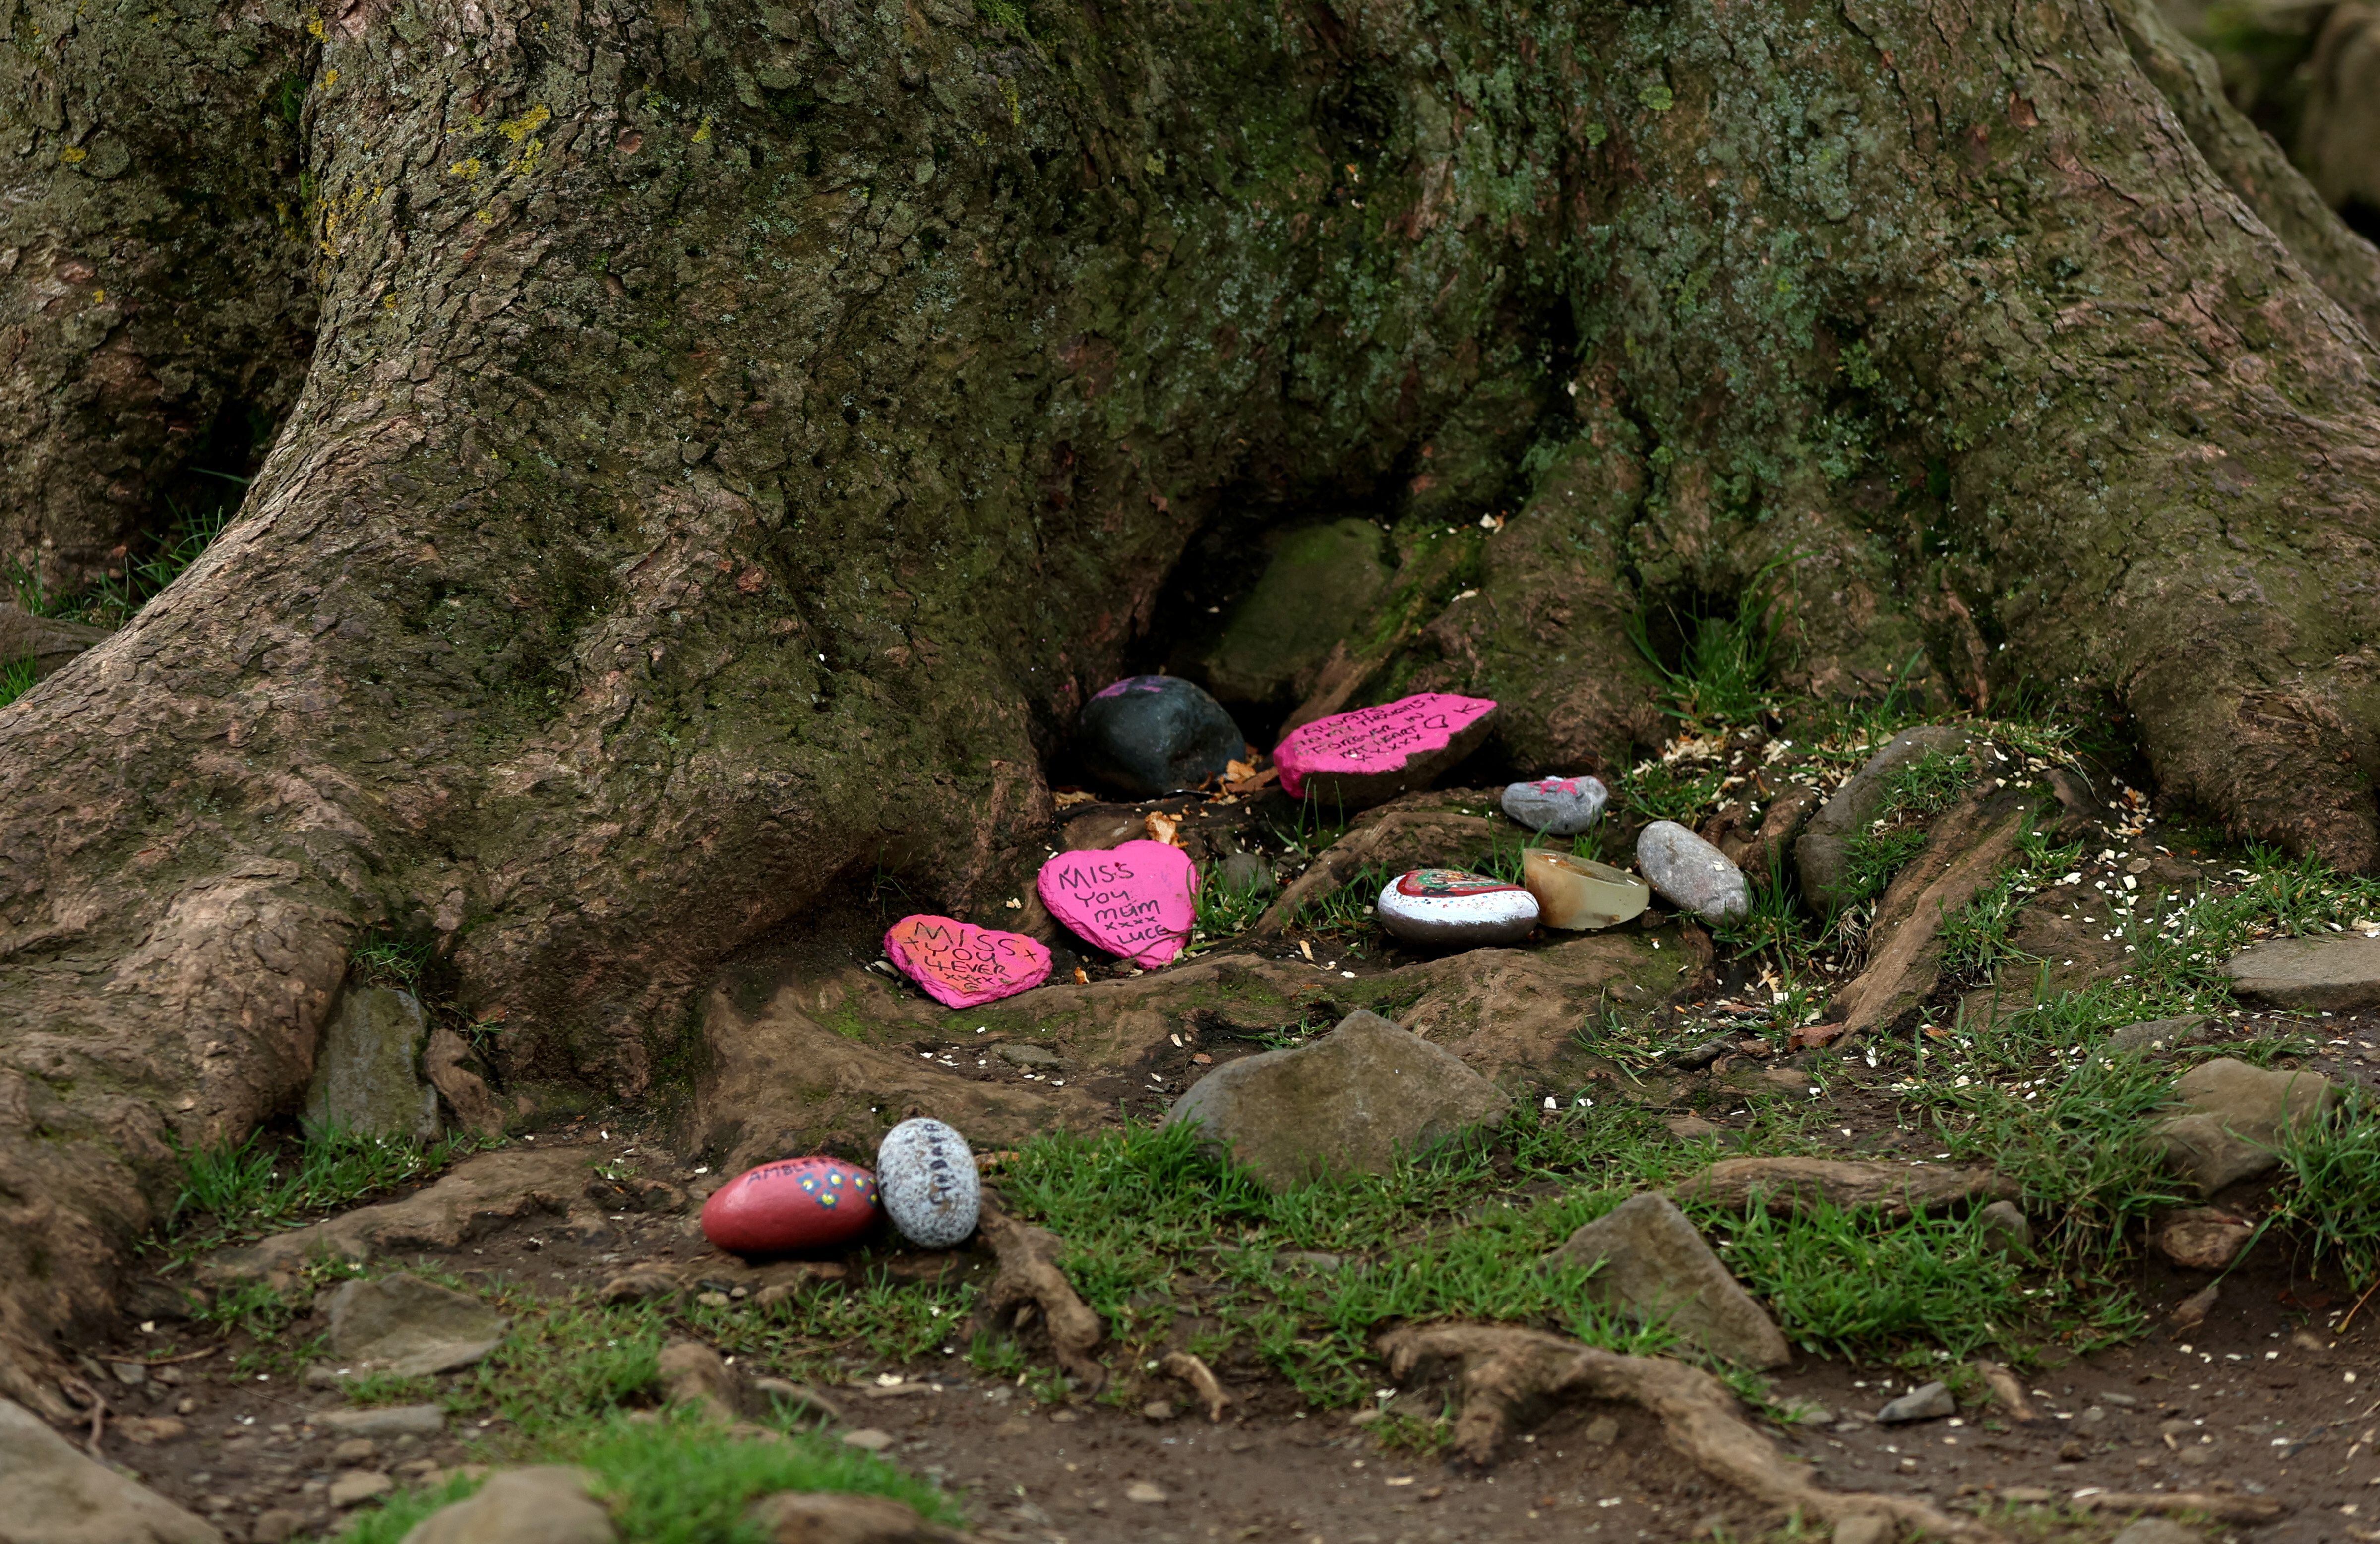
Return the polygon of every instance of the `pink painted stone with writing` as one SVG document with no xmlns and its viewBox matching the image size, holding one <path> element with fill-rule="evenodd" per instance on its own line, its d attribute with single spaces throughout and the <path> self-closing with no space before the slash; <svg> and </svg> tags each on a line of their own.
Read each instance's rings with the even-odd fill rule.
<svg viewBox="0 0 2380 1544">
<path fill-rule="evenodd" d="M 1041 866 L 1036 887 L 1050 912 L 1082 937 L 1099 947 L 1147 968 L 1172 960 L 1188 940 L 1195 915 L 1196 870 L 1185 852 L 1170 845 L 1140 838 L 1103 850 L 1075 850 L 1057 855 Z"/>
<path fill-rule="evenodd" d="M 1428 784 L 1479 743 L 1497 704 L 1491 699 L 1425 692 L 1390 703 L 1318 718 L 1293 730 L 1275 748 L 1274 760 L 1281 788 L 1294 797 L 1313 796 L 1321 802 L 1358 809 Z"/>
<path fill-rule="evenodd" d="M 953 1008 L 965 1008 L 1012 995 L 1041 984 L 1049 976 L 1052 961 L 1046 947 L 1026 935 L 984 928 L 943 916 L 918 914 L 903 918 L 885 934 L 884 948 L 892 964 L 935 999 Z"/>
</svg>

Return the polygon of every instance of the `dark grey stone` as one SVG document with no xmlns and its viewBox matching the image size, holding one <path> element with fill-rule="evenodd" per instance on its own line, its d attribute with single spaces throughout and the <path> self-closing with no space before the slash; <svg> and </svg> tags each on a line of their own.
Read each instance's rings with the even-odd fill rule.
<svg viewBox="0 0 2380 1544">
<path fill-rule="evenodd" d="M 1881 1408 L 1875 1418 L 1878 1424 L 1896 1424 L 1947 1417 L 1957 1414 L 1956 1403 L 1944 1383 L 1937 1381 L 1925 1384 L 1889 1402 Z"/>
<path fill-rule="evenodd" d="M 2251 945 L 2228 960 L 2225 971 L 2232 979 L 2234 994 L 2242 999 L 2311 1011 L 2351 1013 L 2380 1007 L 2380 938 L 2356 933 L 2269 939 Z"/>
<path fill-rule="evenodd" d="M 1085 767 L 1099 781 L 1138 797 L 1154 797 L 1178 790 L 1194 788 L 1225 771 L 1229 762 L 1245 754 L 1247 741 L 1221 704 L 1195 683 L 1171 676 L 1136 676 L 1114 682 L 1092 698 L 1082 712 L 1078 746 Z"/>
<path fill-rule="evenodd" d="M 400 1272 L 376 1280 L 351 1279 L 327 1294 L 330 1349 L 341 1366 L 353 1372 L 385 1371 L 403 1376 L 426 1376 L 469 1367 L 496 1347 L 510 1321 L 480 1299 Z"/>
<path fill-rule="evenodd" d="M 1607 787 L 1591 775 L 1512 783 L 1504 789 L 1500 802 L 1504 814 L 1516 822 L 1553 837 L 1575 836 L 1590 828 L 1604 812 L 1609 797 Z"/>
<path fill-rule="evenodd" d="M 1640 833 L 1636 846 L 1637 867 L 1655 892 L 1674 906 L 1715 925 L 1726 925 L 1743 921 L 1750 914 L 1750 885 L 1739 868 L 1720 850 L 1675 821 L 1658 820 L 1646 825 Z"/>
</svg>

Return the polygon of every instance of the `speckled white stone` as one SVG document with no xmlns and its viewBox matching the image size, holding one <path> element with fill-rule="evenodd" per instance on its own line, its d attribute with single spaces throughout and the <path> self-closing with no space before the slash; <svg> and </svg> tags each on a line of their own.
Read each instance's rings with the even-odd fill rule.
<svg viewBox="0 0 2380 1544">
<path fill-rule="evenodd" d="M 1518 823 L 1551 836 L 1574 836 L 1590 828 L 1602 814 L 1609 801 L 1609 790 L 1593 776 L 1553 778 L 1507 785 L 1500 801 L 1504 814 Z"/>
<path fill-rule="evenodd" d="M 954 1128 L 939 1120 L 922 1117 L 903 1121 L 885 1135 L 877 1154 L 876 1172 L 879 1201 L 899 1232 L 912 1242 L 928 1248 L 948 1248 L 963 1241 L 975 1230 L 979 1216 L 980 1185 L 971 1148 Z"/>
<path fill-rule="evenodd" d="M 1641 831 L 1636 847 L 1637 867 L 1658 894 L 1680 909 L 1715 924 L 1728 924 L 1742 921 L 1750 914 L 1750 886 L 1742 872 L 1720 850 L 1678 823 L 1663 820 L 1651 823 Z"/>
</svg>

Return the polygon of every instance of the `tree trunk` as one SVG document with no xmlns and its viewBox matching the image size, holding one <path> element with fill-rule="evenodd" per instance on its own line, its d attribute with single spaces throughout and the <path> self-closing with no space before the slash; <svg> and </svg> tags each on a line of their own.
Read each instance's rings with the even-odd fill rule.
<svg viewBox="0 0 2380 1544">
<path fill-rule="evenodd" d="M 118 1255 L 172 1194 L 175 1143 L 233 1137 L 293 1104 L 353 945 L 369 929 L 436 942 L 458 1005 L 494 1025 L 512 1076 L 645 1093 L 719 962 L 878 867 L 946 910 L 1004 894 L 1050 828 L 1044 766 L 1085 697 L 1134 658 L 1175 561 L 1202 528 L 1352 508 L 1394 522 L 1402 569 L 1378 615 L 1325 674 L 1340 703 L 1440 684 L 1500 697 L 1503 754 L 1548 770 L 1609 765 L 1653 727 L 1625 622 L 1646 604 L 1731 594 L 1779 562 L 1796 678 L 1824 691 L 1913 672 L 1981 699 L 2027 676 L 2078 681 L 2130 713 L 2166 787 L 2251 833 L 2361 867 L 2374 862 L 2374 393 L 2369 247 L 2309 214 L 2323 252 L 2292 251 L 2258 213 L 2283 166 L 2236 190 L 2192 141 L 2191 73 L 2147 74 L 2105 5 L 1602 6 L 1118 8 L 1047 3 L 402 0 L 341 9 L 81 9 L 4 0 L 10 191 L 0 267 L 8 332 L 6 538 L 65 571 L 101 560 L 186 461 L 174 427 L 251 400 L 313 341 L 302 384 L 234 527 L 130 625 L 0 716 L 0 1391 L 49 1404 L 45 1347 L 106 1309 Z M 302 104 L 297 175 L 274 163 L 285 80 Z"/>
</svg>

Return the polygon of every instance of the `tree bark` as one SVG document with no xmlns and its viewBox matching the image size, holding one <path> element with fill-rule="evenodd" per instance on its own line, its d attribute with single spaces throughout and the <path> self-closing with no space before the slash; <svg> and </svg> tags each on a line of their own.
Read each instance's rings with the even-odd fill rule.
<svg viewBox="0 0 2380 1544">
<path fill-rule="evenodd" d="M 1596 6 L 1562 0 L 1458 11 L 1230 0 L 1197 8 L 717 0 L 364 0 L 339 12 L 67 10 L 1 0 L 15 45 L 0 130 L 15 157 L 0 294 L 11 314 L 9 541 L 87 558 L 172 471 L 171 368 L 198 402 L 231 401 L 312 340 L 302 385 L 236 525 L 133 623 L 0 715 L 0 1393 L 48 1404 L 48 1347 L 105 1311 L 120 1253 L 172 1194 L 174 1147 L 237 1135 L 292 1106 L 357 937 L 373 928 L 437 944 L 458 1007 L 499 1031 L 509 1076 L 640 1097 L 688 1040 L 689 1005 L 721 962 L 876 868 L 959 911 L 1038 858 L 1051 813 L 1041 768 L 1085 697 L 1128 663 L 1177 557 L 1209 521 L 1359 507 L 1393 521 L 1402 570 L 1378 618 L 1325 674 L 1342 703 L 1435 684 L 1499 696 L 1505 754 L 1548 771 L 1604 766 L 1654 728 L 1624 621 L 1646 605 L 1733 593 L 1778 562 L 1796 679 L 1824 690 L 1913 674 L 1983 693 L 2031 675 L 2080 682 L 2130 713 L 2167 789 L 2254 834 L 2361 867 L 2375 860 L 2372 343 L 2331 260 L 2295 253 L 2201 152 L 2105 6 Z M 265 211 L 288 190 L 257 106 L 287 70 L 302 78 L 301 247 Z"/>
</svg>

